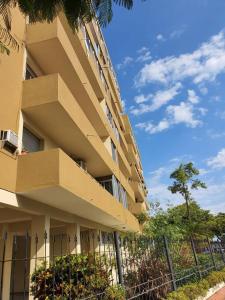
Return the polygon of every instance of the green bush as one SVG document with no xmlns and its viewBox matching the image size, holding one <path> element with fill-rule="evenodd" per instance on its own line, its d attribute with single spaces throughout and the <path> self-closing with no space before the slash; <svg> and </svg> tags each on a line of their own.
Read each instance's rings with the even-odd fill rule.
<svg viewBox="0 0 225 300">
<path fill-rule="evenodd" d="M 168 294 L 166 299 L 169 300 L 194 300 L 201 296 L 205 296 L 206 295 L 209 288 L 213 287 L 220 283 L 225 282 L 225 269 L 224 269 L 220 271 L 215 271 L 210 274 L 204 279 L 203 279 L 196 283 L 191 283 L 183 286 L 179 288 L 175 291 Z"/>
<path fill-rule="evenodd" d="M 207 279 L 208 282 L 210 287 L 212 287 L 216 285 L 221 282 L 225 282 L 225 270 L 221 271 L 213 272 L 212 273 L 208 275 L 206 279 Z"/>
<path fill-rule="evenodd" d="M 180 291 L 176 290 L 178 291 L 171 292 L 166 299 L 169 300 L 189 300 L 189 297 L 186 296 L 184 292 L 179 290 Z"/>
<path fill-rule="evenodd" d="M 111 286 L 106 289 L 105 295 L 105 299 L 110 300 L 125 300 L 125 289 L 120 285 L 114 285 L 116 286 Z"/>
<path fill-rule="evenodd" d="M 70 299 L 78 299 L 88 297 L 94 297 L 91 299 L 96 299 L 95 294 L 102 294 L 101 299 L 114 300 L 123 300 L 122 288 L 119 286 L 111 287 L 111 276 L 112 270 L 107 263 L 107 259 L 100 257 L 88 256 L 79 254 L 81 255 L 69 255 L 58 258 L 56 258 L 54 262 L 47 267 L 43 264 L 42 266 L 38 267 L 31 277 L 31 292 L 35 299 L 42 300 L 51 300 L 55 299 L 59 300 Z"/>
</svg>

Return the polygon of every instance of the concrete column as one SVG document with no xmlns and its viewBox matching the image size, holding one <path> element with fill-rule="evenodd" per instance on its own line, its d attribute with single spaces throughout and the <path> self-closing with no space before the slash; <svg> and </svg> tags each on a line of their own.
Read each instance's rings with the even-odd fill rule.
<svg viewBox="0 0 225 300">
<path fill-rule="evenodd" d="M 93 229 L 95 230 L 91 230 L 89 231 L 90 247 L 90 251 L 93 252 L 99 252 L 100 242 L 100 231 L 97 229 Z"/>
<path fill-rule="evenodd" d="M 31 253 L 30 270 L 30 274 L 32 274 L 34 270 L 44 262 L 48 264 L 50 256 L 50 217 L 48 216 L 36 216 L 32 218 L 31 227 Z M 33 300 L 33 296 L 30 295 L 28 299 Z"/>
<path fill-rule="evenodd" d="M 74 224 L 68 224 L 66 227 L 66 233 L 70 240 L 68 243 L 68 253 L 73 254 L 77 254 L 81 253 L 81 247 L 80 230 L 80 225 L 78 224 L 72 223 Z"/>
<path fill-rule="evenodd" d="M 35 266 L 35 260 L 38 264 L 38 262 L 49 261 L 50 253 L 50 217 L 48 216 L 36 216 L 32 218 L 31 229 L 31 266 L 30 271 L 34 270 Z"/>
<path fill-rule="evenodd" d="M 11 233 L 8 231 L 8 227 L 5 227 L 3 231 L 3 235 L 7 234 L 6 240 L 5 241 L 4 258 L 2 280 L 3 284 L 2 289 L 2 299 L 7 300 L 11 299 L 10 298 L 10 292 L 11 272 L 12 262 L 13 242 L 13 233 Z"/>
</svg>

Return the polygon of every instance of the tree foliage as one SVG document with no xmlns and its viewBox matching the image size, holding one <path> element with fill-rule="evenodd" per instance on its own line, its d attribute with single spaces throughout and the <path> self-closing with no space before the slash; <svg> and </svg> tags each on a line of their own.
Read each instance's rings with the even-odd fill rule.
<svg viewBox="0 0 225 300">
<path fill-rule="evenodd" d="M 73 29 L 77 28 L 81 22 L 88 22 L 96 17 L 100 25 L 106 26 L 111 20 L 113 16 L 113 3 L 124 7 L 127 9 L 131 9 L 133 6 L 133 0 L 47 0 L 28 0 L 30 1 L 22 0 L 0 0 L 0 13 L 4 19 L 4 22 L 7 26 L 11 24 L 10 8 L 18 5 L 19 8 L 24 15 L 29 17 L 29 22 L 44 22 L 42 21 L 52 22 L 57 15 L 61 12 L 63 12 L 67 18 L 68 22 Z"/>
<path fill-rule="evenodd" d="M 215 216 L 214 221 L 212 225 L 213 231 L 213 232 L 217 238 L 224 241 L 225 243 L 225 213 L 219 213 Z"/>
<path fill-rule="evenodd" d="M 19 47 L 17 40 L 11 35 L 11 8 L 18 6 L 24 16 L 28 17 L 30 23 L 41 22 L 46 21 L 51 23 L 60 12 L 64 13 L 70 26 L 74 30 L 78 28 L 80 24 L 90 22 L 94 17 L 101 26 L 105 26 L 112 20 L 113 14 L 113 5 L 114 3 L 130 10 L 133 6 L 133 0 L 46 0 L 0 0 L 0 17 L 3 23 L 0 27 L 0 53 L 4 53 L 9 54 L 9 48 L 15 49 Z"/>
<path fill-rule="evenodd" d="M 146 234 L 155 238 L 161 237 L 165 235 L 171 239 L 175 240 L 188 238 L 191 234 L 197 237 L 206 237 L 204 236 L 213 237 L 214 235 L 214 231 L 215 221 L 214 221 L 216 217 L 207 210 L 202 209 L 195 201 L 191 201 L 190 206 L 191 222 L 188 221 L 186 210 L 186 205 L 184 204 L 179 205 L 172 207 L 170 207 L 165 210 L 161 208 L 158 209 L 154 216 L 152 216 L 146 224 L 144 230 Z"/>
<path fill-rule="evenodd" d="M 150 211 L 152 215 L 148 222 L 145 224 L 144 233 L 149 236 L 156 238 L 162 237 L 164 235 L 172 239 L 183 239 L 191 236 L 198 237 L 212 237 L 216 236 L 220 239 L 225 239 L 225 213 L 219 213 L 218 215 L 214 215 L 208 210 L 202 209 L 193 198 L 191 192 L 194 190 L 201 188 L 206 188 L 205 182 L 200 181 L 197 177 L 199 174 L 199 170 L 194 167 L 193 163 L 182 164 L 175 170 L 171 173 L 170 178 L 173 179 L 173 184 L 167 188 L 174 194 L 180 194 L 185 201 L 183 204 L 175 206 L 168 206 L 166 210 L 162 209 L 159 202 L 150 202 Z"/>
<path fill-rule="evenodd" d="M 186 203 L 187 213 L 187 217 L 190 221 L 191 216 L 190 213 L 189 205 L 193 199 L 192 197 L 191 190 L 196 190 L 200 188 L 206 189 L 207 188 L 205 183 L 199 180 L 196 176 L 199 175 L 199 170 L 195 168 L 192 162 L 190 162 L 186 164 L 180 164 L 180 165 L 175 171 L 171 173 L 170 178 L 174 180 L 172 185 L 167 188 L 174 194 L 179 193 L 184 199 Z"/>
</svg>

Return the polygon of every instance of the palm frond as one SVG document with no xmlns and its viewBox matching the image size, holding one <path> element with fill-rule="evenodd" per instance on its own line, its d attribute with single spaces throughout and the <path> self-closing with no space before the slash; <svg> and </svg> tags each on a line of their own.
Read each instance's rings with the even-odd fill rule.
<svg viewBox="0 0 225 300">
<path fill-rule="evenodd" d="M 90 22 L 95 15 L 95 13 L 93 9 L 92 2 L 91 0 L 75 0 L 77 1 L 71 0 L 64 0 L 63 3 L 63 9 L 68 21 L 70 25 L 73 29 L 77 29 L 79 27 L 80 23 L 85 23 Z"/>
<path fill-rule="evenodd" d="M 11 14 L 10 10 L 11 0 L 0 0 L 0 16 L 2 17 L 4 25 L 9 32 L 11 29 Z"/>
<path fill-rule="evenodd" d="M 100 25 L 101 26 L 105 27 L 112 19 L 113 15 L 112 4 L 112 0 L 96 0 L 95 2 L 95 6 L 96 16 L 98 21 Z"/>
<path fill-rule="evenodd" d="M 6 46 L 7 47 L 9 47 L 13 49 L 17 49 L 17 50 L 19 49 L 19 45 L 17 41 L 8 30 L 0 25 L 0 42 Z"/>
<path fill-rule="evenodd" d="M 133 6 L 133 0 L 113 0 L 115 3 L 128 9 L 131 9 Z"/>
<path fill-rule="evenodd" d="M 29 20 L 31 23 L 47 21 L 48 22 L 52 22 L 57 15 L 62 9 L 63 0 L 29 0 L 31 1 L 23 0 L 18 0 L 18 5 L 23 14 L 29 17 Z"/>
<path fill-rule="evenodd" d="M 9 55 L 10 54 L 10 50 L 0 41 L 0 52 L 1 54 L 5 54 Z"/>
</svg>

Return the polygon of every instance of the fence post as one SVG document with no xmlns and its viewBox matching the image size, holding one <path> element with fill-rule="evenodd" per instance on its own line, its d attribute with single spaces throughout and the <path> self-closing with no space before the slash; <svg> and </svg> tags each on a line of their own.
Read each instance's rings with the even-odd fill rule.
<svg viewBox="0 0 225 300">
<path fill-rule="evenodd" d="M 166 256 L 169 269 L 170 274 L 171 274 L 172 281 L 172 285 L 174 292 L 177 289 L 175 276 L 173 267 L 173 263 L 171 257 L 169 249 L 167 237 L 164 235 L 163 237 L 165 250 L 166 252 Z"/>
<path fill-rule="evenodd" d="M 216 269 L 216 263 L 214 258 L 212 249 L 210 241 L 208 237 L 207 236 L 207 241 L 209 248 L 210 254 L 213 264 L 214 268 Z"/>
<path fill-rule="evenodd" d="M 119 235 L 118 232 L 115 231 L 114 234 L 114 238 L 115 250 L 116 256 L 117 268 L 118 274 L 119 284 L 123 285 L 124 284 L 123 275 L 122 266 L 121 251 L 121 247 L 119 239 Z"/>
<path fill-rule="evenodd" d="M 200 279 L 202 278 L 202 276 L 201 272 L 199 268 L 199 264 L 198 259 L 195 248 L 194 242 L 192 237 L 190 238 L 191 244 L 191 246 L 194 257 L 195 264 L 197 268 Z"/>
</svg>

